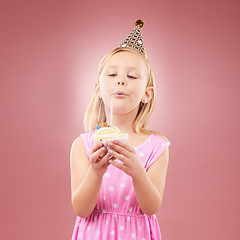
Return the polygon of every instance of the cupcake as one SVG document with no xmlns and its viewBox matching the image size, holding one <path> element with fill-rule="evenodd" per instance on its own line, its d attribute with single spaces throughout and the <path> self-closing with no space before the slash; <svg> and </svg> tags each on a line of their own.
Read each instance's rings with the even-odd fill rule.
<svg viewBox="0 0 240 240">
<path fill-rule="evenodd" d="M 108 148 L 107 143 L 107 142 L 115 140 L 120 140 L 126 142 L 128 138 L 128 134 L 126 134 L 122 133 L 120 129 L 114 126 L 108 125 L 108 123 L 106 122 L 99 125 L 98 124 L 97 129 L 96 131 L 93 135 L 93 139 L 94 143 L 101 142 Z"/>
</svg>

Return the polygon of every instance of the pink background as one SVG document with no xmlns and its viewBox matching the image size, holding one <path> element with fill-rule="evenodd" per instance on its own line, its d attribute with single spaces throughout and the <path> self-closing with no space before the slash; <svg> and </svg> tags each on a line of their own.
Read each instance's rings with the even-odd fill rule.
<svg viewBox="0 0 240 240">
<path fill-rule="evenodd" d="M 149 127 L 162 133 L 171 141 L 169 167 L 163 204 L 157 215 L 159 219 L 163 240 L 237 239 L 240 233 L 239 218 L 239 152 L 240 116 L 239 112 L 240 62 L 239 1 L 230 0 L 176 1 L 171 0 L 165 1 L 79 1 L 73 0 L 3 1 L 1 3 L 0 17 L 1 23 L 0 29 L 1 123 L 1 159 L 0 163 L 1 203 L 1 239 L 67 240 L 71 238 L 75 219 L 70 197 L 70 171 L 69 162 L 70 148 L 73 141 L 83 130 L 83 117 L 85 109 L 92 95 L 97 73 L 97 65 L 103 55 L 119 45 L 133 28 L 134 21 L 139 18 L 145 19 L 143 34 L 145 45 L 156 79 L 158 91 L 158 101 Z"/>
</svg>

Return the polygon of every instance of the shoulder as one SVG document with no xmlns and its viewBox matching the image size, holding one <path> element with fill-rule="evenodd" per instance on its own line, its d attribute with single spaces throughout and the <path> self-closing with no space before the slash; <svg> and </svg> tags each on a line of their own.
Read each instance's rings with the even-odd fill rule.
<svg viewBox="0 0 240 240">
<path fill-rule="evenodd" d="M 73 147 L 77 148 L 85 146 L 86 149 L 88 149 L 88 145 L 91 144 L 92 138 L 92 133 L 94 132 L 86 132 L 88 133 L 83 133 L 74 140 L 72 144 L 72 149 Z"/>
<path fill-rule="evenodd" d="M 148 164 L 147 168 L 148 168 L 152 169 L 152 165 L 156 168 L 160 169 L 162 168 L 166 168 L 168 164 L 169 158 L 169 148 L 170 142 L 164 138 L 160 135 L 156 135 L 154 134 L 151 139 L 151 144 L 152 150 L 151 159 Z"/>
<path fill-rule="evenodd" d="M 163 135 L 159 133 L 152 135 L 154 136 L 153 139 L 152 143 L 154 147 L 154 151 L 156 155 L 156 163 L 159 162 L 157 163 L 161 162 L 164 166 L 165 165 L 168 163 L 169 157 L 169 151 L 170 141 Z"/>
<path fill-rule="evenodd" d="M 170 142 L 168 138 L 162 134 L 156 131 L 151 130 L 147 130 L 147 129 L 142 132 L 147 135 L 151 135 L 154 139 L 164 141 L 169 145 L 170 145 Z"/>
<path fill-rule="evenodd" d="M 83 144 L 83 139 L 81 134 L 80 136 L 79 136 L 75 139 L 74 139 L 72 143 L 72 147 L 78 147 L 78 146 Z"/>
<path fill-rule="evenodd" d="M 90 133 L 83 133 L 81 134 L 75 139 L 74 139 L 72 143 L 71 150 L 79 150 L 84 148 L 85 146 L 85 141 L 86 143 L 89 139 L 89 137 Z"/>
<path fill-rule="evenodd" d="M 76 151 L 78 150 L 87 154 L 88 158 L 91 148 L 93 147 L 94 143 L 92 139 L 92 134 L 93 136 L 94 131 L 92 132 L 83 133 L 73 141 L 72 145 L 72 149 Z"/>
<path fill-rule="evenodd" d="M 84 149 L 84 144 L 82 136 L 79 136 L 75 139 L 74 140 L 71 146 L 71 156 L 75 153 L 81 151 L 85 150 Z"/>
<path fill-rule="evenodd" d="M 167 148 L 170 144 L 169 138 L 168 140 L 164 135 L 157 132 L 153 132 L 152 134 L 152 138 L 151 140 L 154 145 L 158 145 L 165 148 L 166 146 Z"/>
<path fill-rule="evenodd" d="M 71 147 L 70 156 L 70 164 L 72 173 L 80 171 L 80 170 L 83 166 L 87 166 L 89 161 L 88 159 L 89 155 L 86 149 L 86 148 L 82 135 L 81 135 L 74 139 L 74 140 Z"/>
</svg>

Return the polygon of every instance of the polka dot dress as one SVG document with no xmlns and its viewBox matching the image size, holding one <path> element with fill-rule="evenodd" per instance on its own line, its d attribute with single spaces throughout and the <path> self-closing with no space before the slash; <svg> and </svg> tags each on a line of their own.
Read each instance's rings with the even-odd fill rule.
<svg viewBox="0 0 240 240">
<path fill-rule="evenodd" d="M 72 238 L 72 240 L 135 240 L 161 240 L 161 235 L 157 219 L 155 215 L 149 216 L 145 215 L 138 206 L 131 177 L 126 174 L 122 171 L 110 165 L 107 171 L 104 175 L 97 204 L 94 210 L 88 218 L 84 219 L 77 216 Z M 171 143 L 166 142 L 161 136 L 151 134 L 142 144 L 135 148 L 146 170 L 151 166 L 160 155 Z M 91 139 L 91 133 L 86 133 L 81 135 L 84 142 L 88 158 L 90 150 L 94 144 Z"/>
</svg>

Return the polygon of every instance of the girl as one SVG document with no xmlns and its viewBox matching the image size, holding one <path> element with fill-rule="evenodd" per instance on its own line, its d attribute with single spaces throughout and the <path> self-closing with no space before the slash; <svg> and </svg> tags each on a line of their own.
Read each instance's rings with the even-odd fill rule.
<svg viewBox="0 0 240 240">
<path fill-rule="evenodd" d="M 135 28 L 128 37 L 132 39 L 131 44 L 124 43 L 119 47 L 107 54 L 100 63 L 98 71 L 98 81 L 95 85 L 95 92 L 85 114 L 85 126 L 88 132 L 77 138 L 72 144 L 70 160 L 71 172 L 72 205 L 77 215 L 72 240 L 106 240 L 110 239 L 123 240 L 135 239 L 144 240 L 160 240 L 161 236 L 157 219 L 155 215 L 162 202 L 169 155 L 168 151 L 169 141 L 162 135 L 146 129 L 147 122 L 152 112 L 155 101 L 155 85 L 153 75 L 146 56 L 141 37 L 140 23 Z M 94 144 L 91 138 L 96 129 L 97 125 L 110 120 L 110 104 L 113 98 L 113 124 L 129 135 L 127 143 L 117 140 L 108 143 L 108 149 L 101 143 Z"/>
</svg>

